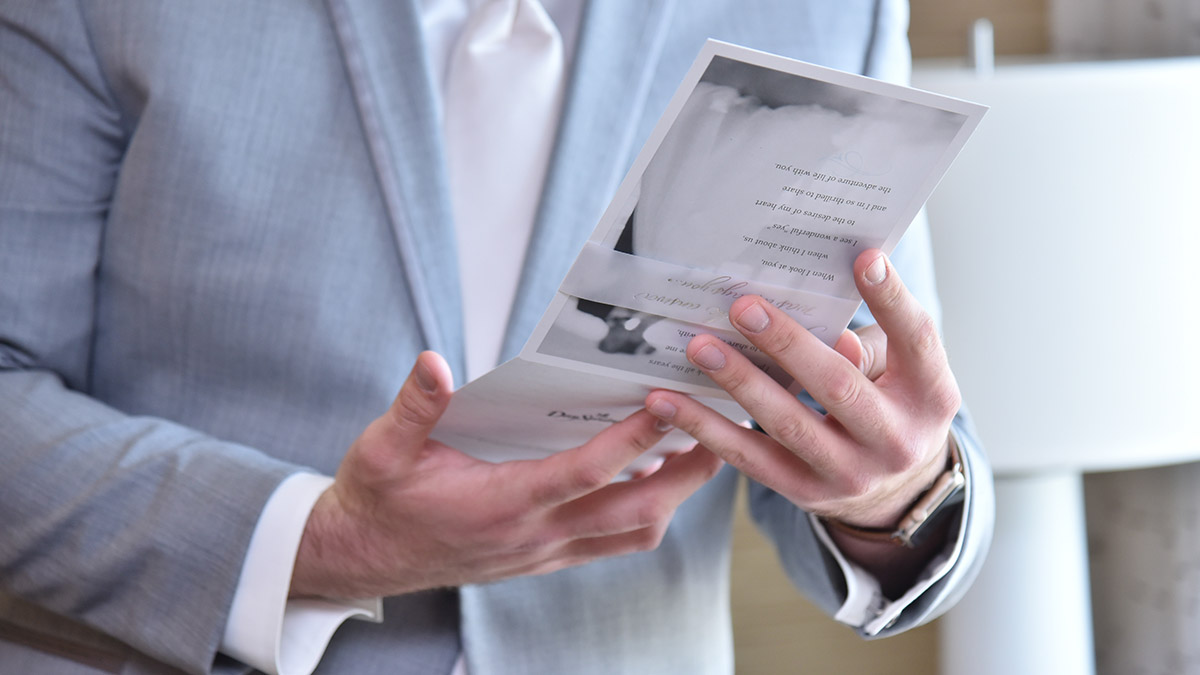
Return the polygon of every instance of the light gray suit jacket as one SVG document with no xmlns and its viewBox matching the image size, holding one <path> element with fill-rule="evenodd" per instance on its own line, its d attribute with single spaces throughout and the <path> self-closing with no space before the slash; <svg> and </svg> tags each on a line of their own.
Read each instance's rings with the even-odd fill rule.
<svg viewBox="0 0 1200 675">
<path fill-rule="evenodd" d="M 30 673 L 237 671 L 239 666 L 215 654 L 248 540 L 263 504 L 281 479 L 300 469 L 332 473 L 359 430 L 386 408 L 420 349 L 436 349 L 462 374 L 463 356 L 456 261 L 437 117 L 414 2 L 403 0 L 79 0 L 0 0 L 0 663 Z M 322 672 L 446 672 L 461 647 L 474 675 L 494 673 L 728 673 L 733 670 L 727 582 L 731 507 L 738 475 L 728 469 L 681 507 L 660 549 L 545 576 L 461 590 L 461 609 L 453 592 L 389 599 L 384 625 L 352 622 L 340 630 L 322 664 Z M 710 36 L 851 71 L 892 77 L 905 71 L 907 8 L 896 0 L 725 2 L 714 0 L 601 0 L 588 4 L 549 178 L 505 342 L 508 355 L 519 349 L 704 39 Z M 777 545 L 791 579 L 830 612 L 844 594 L 841 577 L 802 513 L 775 494 L 753 485 L 752 512 Z M 948 575 L 912 605 L 888 632 L 907 628 L 944 610 L 975 573 L 991 533 L 990 475 L 964 420 L 956 421 L 975 485 L 964 512 L 964 554 Z M 906 281 L 931 308 L 936 306 L 925 229 L 919 223 L 894 257 Z"/>
</svg>

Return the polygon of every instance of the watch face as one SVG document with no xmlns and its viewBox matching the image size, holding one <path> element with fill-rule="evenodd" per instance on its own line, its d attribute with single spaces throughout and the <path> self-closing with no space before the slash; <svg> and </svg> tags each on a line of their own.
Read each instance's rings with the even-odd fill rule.
<svg viewBox="0 0 1200 675">
<path fill-rule="evenodd" d="M 914 547 L 920 543 L 943 522 L 952 515 L 961 514 L 961 505 L 965 497 L 965 477 L 961 463 L 956 461 L 952 467 L 940 476 L 931 488 L 915 503 L 913 508 L 901 523 L 897 534 L 900 541 L 907 546 Z"/>
</svg>

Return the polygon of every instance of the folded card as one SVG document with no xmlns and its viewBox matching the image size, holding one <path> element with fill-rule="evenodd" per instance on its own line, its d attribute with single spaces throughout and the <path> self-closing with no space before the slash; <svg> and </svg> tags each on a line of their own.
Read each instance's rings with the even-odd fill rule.
<svg viewBox="0 0 1200 675">
<path fill-rule="evenodd" d="M 713 333 L 740 351 L 784 387 L 795 388 L 792 377 L 733 330 L 726 313 L 740 296 L 755 293 L 781 309 L 831 346 L 847 326 L 861 301 L 853 282 L 852 266 L 857 254 L 871 247 L 891 251 L 982 117 L 985 107 L 716 41 L 707 42 L 519 356 L 459 389 L 432 437 L 489 461 L 537 458 L 584 443 L 602 429 L 640 409 L 649 390 L 663 387 L 691 394 L 738 422 L 748 417 L 738 404 L 685 358 L 685 345 L 699 332 Z M 662 453 L 691 447 L 691 439 L 675 430 L 656 449 Z M 629 468 L 633 472 L 657 460 L 648 455 Z"/>
</svg>

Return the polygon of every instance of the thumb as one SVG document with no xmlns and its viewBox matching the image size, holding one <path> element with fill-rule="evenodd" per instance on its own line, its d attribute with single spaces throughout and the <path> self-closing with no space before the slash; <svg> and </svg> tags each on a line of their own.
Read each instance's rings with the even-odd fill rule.
<svg viewBox="0 0 1200 675">
<path fill-rule="evenodd" d="M 386 422 L 383 431 L 388 437 L 389 444 L 398 448 L 416 448 L 423 444 L 448 406 L 452 396 L 452 375 L 446 362 L 437 352 L 425 351 L 419 355 L 410 373 L 387 412 L 380 420 Z"/>
</svg>

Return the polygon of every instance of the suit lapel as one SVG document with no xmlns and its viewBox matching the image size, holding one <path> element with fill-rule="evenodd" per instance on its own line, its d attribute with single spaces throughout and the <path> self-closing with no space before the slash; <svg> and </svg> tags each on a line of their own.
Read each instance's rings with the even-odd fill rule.
<svg viewBox="0 0 1200 675">
<path fill-rule="evenodd" d="M 517 354 L 567 272 L 576 252 L 587 238 L 624 175 L 639 112 L 643 107 L 676 0 L 591 0 L 586 7 L 558 135 L 516 299 L 506 331 L 502 356 L 507 359 Z"/>
<path fill-rule="evenodd" d="M 446 357 L 460 382 L 464 371 L 460 287 L 441 132 L 419 19 L 411 1 L 326 0 L 352 87 L 400 257 L 426 344 Z"/>
</svg>

